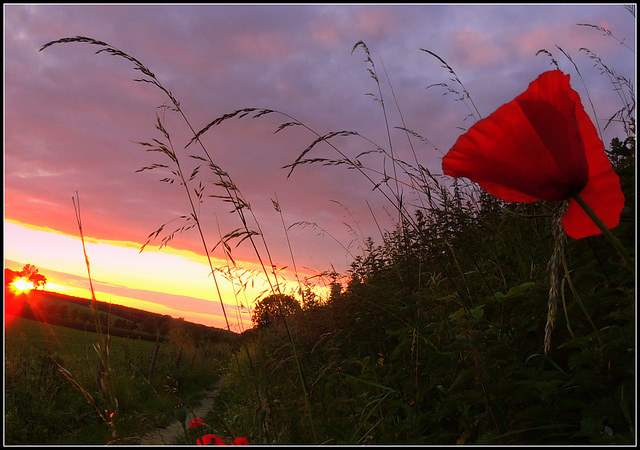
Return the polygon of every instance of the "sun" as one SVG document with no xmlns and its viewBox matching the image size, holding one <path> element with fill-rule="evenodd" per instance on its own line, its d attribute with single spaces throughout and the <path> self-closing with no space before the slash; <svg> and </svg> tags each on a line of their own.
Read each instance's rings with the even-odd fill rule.
<svg viewBox="0 0 640 450">
<path fill-rule="evenodd" d="M 19 292 L 25 292 L 35 288 L 32 282 L 27 280 L 23 278 L 20 278 L 15 281 L 11 284 L 13 288 Z"/>
</svg>

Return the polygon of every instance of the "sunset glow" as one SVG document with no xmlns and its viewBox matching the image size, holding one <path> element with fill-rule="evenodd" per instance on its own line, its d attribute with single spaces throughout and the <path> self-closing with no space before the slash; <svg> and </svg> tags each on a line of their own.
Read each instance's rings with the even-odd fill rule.
<svg viewBox="0 0 640 450">
<path fill-rule="evenodd" d="M 33 283 L 23 278 L 21 278 L 10 284 L 16 290 L 20 292 L 30 291 L 28 290 L 34 289 L 34 287 Z"/>
<path fill-rule="evenodd" d="M 87 238 L 85 244 L 90 263 L 91 275 L 98 300 L 183 318 L 187 320 L 221 328 L 227 327 L 215 284 L 205 258 L 194 253 L 166 248 L 160 250 L 150 246 L 140 253 L 140 244 L 131 242 L 101 241 Z M 5 258 L 5 266 L 18 271 L 26 262 L 36 265 L 47 278 L 46 290 L 77 297 L 91 298 L 86 265 L 84 259 L 80 238 L 59 233 L 40 227 L 34 227 L 11 221 L 5 221 Z M 230 327 L 236 332 L 251 327 L 249 308 L 255 299 L 269 287 L 252 263 L 237 261 L 245 270 L 245 279 L 230 280 L 221 273 L 215 274 Z M 284 271 L 280 273 L 288 279 L 283 285 L 292 292 L 298 287 L 294 275 Z M 247 282 L 247 273 L 253 278 L 240 298 L 236 298 L 239 282 Z M 33 284 L 22 278 L 16 281 L 16 290 L 33 289 Z M 226 268 L 227 261 L 214 260 L 214 267 Z"/>
</svg>

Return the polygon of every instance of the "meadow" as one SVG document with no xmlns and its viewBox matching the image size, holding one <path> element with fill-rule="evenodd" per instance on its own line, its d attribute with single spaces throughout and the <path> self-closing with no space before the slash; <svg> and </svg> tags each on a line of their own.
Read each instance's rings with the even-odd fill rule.
<svg viewBox="0 0 640 450">
<path fill-rule="evenodd" d="M 10 445 L 63 444 L 73 445 L 115 443 L 134 443 L 144 432 L 175 422 L 174 407 L 180 403 L 192 408 L 204 391 L 215 383 L 230 348 L 229 344 L 203 339 L 180 345 L 175 341 L 157 344 L 153 341 L 114 336 L 109 337 L 110 391 L 117 399 L 119 419 L 115 425 L 116 439 L 78 386 L 85 389 L 101 409 L 107 404 L 98 388 L 100 369 L 100 358 L 95 345 L 103 343 L 106 335 L 74 329 L 18 317 L 5 329 L 5 443 Z M 74 382 L 64 376 L 61 368 L 67 371 Z"/>
<path fill-rule="evenodd" d="M 163 225 L 149 236 L 149 242 L 158 237 L 164 246 L 182 231 L 199 233 L 206 256 L 218 238 L 204 235 L 199 216 L 211 200 L 231 204 L 239 227 L 226 233 L 217 246 L 233 264 L 232 249 L 240 244 L 252 247 L 271 289 L 253 305 L 254 328 L 246 331 L 216 359 L 192 357 L 193 362 L 175 369 L 175 355 L 160 362 L 152 380 L 144 376 L 150 354 L 148 343 L 115 339 L 91 353 L 89 347 L 104 337 L 84 334 L 77 348 L 61 347 L 34 332 L 32 324 L 23 323 L 6 359 L 7 397 L 16 408 L 7 410 L 7 443 L 78 443 L 73 430 L 93 428 L 94 444 L 134 442 L 139 423 L 156 426 L 170 420 L 176 401 L 189 402 L 191 396 L 221 379 L 222 389 L 212 411 L 203 418 L 209 432 L 229 442 L 244 436 L 250 444 L 485 444 L 489 445 L 630 444 L 635 443 L 635 97 L 632 84 L 592 56 L 620 95 L 621 109 L 609 122 L 620 129 L 620 137 L 605 144 L 606 155 L 619 179 L 625 202 L 619 224 L 610 234 L 567 240 L 559 221 L 567 201 L 507 202 L 496 198 L 469 181 L 433 173 L 415 161 L 398 160 L 393 142 L 367 150 L 368 159 L 342 150 L 336 138 L 367 139 L 350 130 L 321 134 L 286 113 L 262 108 L 243 108 L 218 117 L 196 132 L 181 104 L 142 61 L 102 41 L 79 36 L 46 43 L 41 50 L 60 44 L 81 43 L 130 62 L 145 82 L 167 95 L 170 110 L 193 129 L 193 138 L 186 145 L 202 166 L 185 173 L 182 153 L 176 152 L 164 120 L 157 115 L 158 139 L 140 144 L 145 150 L 157 153 L 160 163 L 141 169 L 170 172 L 166 181 L 185 191 L 185 224 L 171 231 Z M 276 133 L 295 126 L 310 132 L 310 143 L 287 168 L 292 171 L 301 165 L 318 165 L 329 171 L 347 167 L 368 180 L 398 217 L 395 229 L 381 231 L 381 244 L 366 238 L 347 273 L 324 272 L 331 293 L 323 298 L 304 285 L 296 298 L 284 293 L 258 220 L 233 177 L 214 161 L 200 137 L 229 120 L 258 120 L 266 115 L 283 119 Z M 103 420 L 61 373 L 61 367 L 72 373 L 83 386 L 95 386 L 97 374 L 112 371 L 111 385 L 86 389 L 109 413 Z M 455 71 L 435 53 L 430 52 L 452 76 L 448 89 L 473 110 L 472 99 Z M 352 51 L 364 53 L 368 73 L 380 89 L 379 75 L 365 43 L 357 42 Z M 422 135 L 399 125 L 409 142 L 424 142 Z M 316 157 L 313 150 L 325 145 L 336 157 Z M 219 189 L 214 196 L 205 196 L 202 178 Z M 195 444 L 194 436 L 186 432 L 184 443 Z M 410 192 L 418 200 L 409 205 L 405 200 Z M 167 380 L 179 381 L 175 391 Z M 111 355 L 105 368 L 105 352 Z"/>
</svg>

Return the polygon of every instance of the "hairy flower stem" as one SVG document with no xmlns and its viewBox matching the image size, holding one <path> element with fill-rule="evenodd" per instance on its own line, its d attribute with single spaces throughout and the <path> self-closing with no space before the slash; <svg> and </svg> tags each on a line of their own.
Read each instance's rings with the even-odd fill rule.
<svg viewBox="0 0 640 450">
<path fill-rule="evenodd" d="M 559 275 L 562 264 L 566 239 L 566 235 L 563 228 L 561 218 L 567 206 L 565 202 L 556 212 L 553 217 L 552 226 L 552 234 L 554 245 L 553 252 L 548 265 L 548 269 L 550 273 L 550 279 L 547 320 L 545 327 L 544 350 L 546 355 L 551 347 L 551 335 L 555 321 L 557 309 L 558 301 L 561 297 L 561 281 Z"/>
<path fill-rule="evenodd" d="M 624 259 L 630 268 L 633 268 L 634 264 L 633 260 L 617 237 L 615 237 L 612 233 L 584 200 L 577 194 L 572 196 L 585 212 L 600 229 L 604 235 L 611 243 Z"/>
</svg>

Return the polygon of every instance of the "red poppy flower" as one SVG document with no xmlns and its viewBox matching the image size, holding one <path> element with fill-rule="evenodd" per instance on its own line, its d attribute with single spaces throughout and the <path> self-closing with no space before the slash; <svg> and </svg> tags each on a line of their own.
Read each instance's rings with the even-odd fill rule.
<svg viewBox="0 0 640 450">
<path fill-rule="evenodd" d="M 244 437 L 238 437 L 233 441 L 232 445 L 249 445 L 249 444 L 246 438 Z"/>
<path fill-rule="evenodd" d="M 509 202 L 531 202 L 539 200 L 558 201 L 571 199 L 568 208 L 562 219 L 566 233 L 576 239 L 598 234 L 602 231 L 589 217 L 573 197 L 578 194 L 609 229 L 618 225 L 624 202 L 619 180 L 604 151 L 604 146 L 584 109 L 579 96 L 570 86 L 570 77 L 557 70 L 542 74 L 530 84 L 528 89 L 512 101 L 500 107 L 491 116 L 479 121 L 457 140 L 442 161 L 443 172 L 451 176 L 468 178 L 496 197 Z"/>
<path fill-rule="evenodd" d="M 196 419 L 191 420 L 190 424 L 190 428 L 200 428 L 206 425 L 206 424 L 203 419 L 199 418 L 194 418 Z"/>
<path fill-rule="evenodd" d="M 226 445 L 226 442 L 222 439 L 215 435 L 211 434 L 207 434 L 207 435 L 202 436 L 202 438 L 198 438 L 197 441 L 197 445 L 209 445 L 213 443 L 215 445 Z"/>
</svg>

